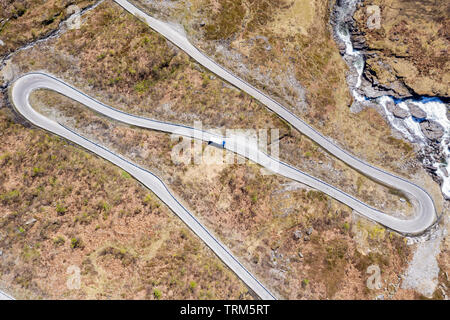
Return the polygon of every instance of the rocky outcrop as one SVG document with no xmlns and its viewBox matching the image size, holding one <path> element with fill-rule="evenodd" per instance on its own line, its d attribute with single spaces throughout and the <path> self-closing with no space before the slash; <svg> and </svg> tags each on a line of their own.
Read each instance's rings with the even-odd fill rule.
<svg viewBox="0 0 450 320">
<path fill-rule="evenodd" d="M 417 106 L 411 103 L 407 102 L 406 103 L 410 111 L 412 116 L 418 119 L 422 119 L 426 118 L 426 114 L 425 111 L 424 111 Z"/>
<path fill-rule="evenodd" d="M 442 184 L 442 179 L 437 173 L 437 168 L 433 165 L 436 161 L 436 159 L 444 160 L 442 151 L 442 146 L 438 142 L 434 140 L 430 140 L 427 146 L 422 149 L 419 153 L 419 159 L 423 164 L 424 169 L 430 174 L 434 181 L 438 183 L 438 184 Z"/>
<path fill-rule="evenodd" d="M 352 33 L 351 38 L 352 44 L 354 49 L 359 50 L 363 50 L 367 49 L 367 47 L 365 43 L 365 38 L 363 34 L 357 33 Z"/>
<path fill-rule="evenodd" d="M 388 11 L 400 9 L 400 6 L 387 7 L 384 12 L 383 3 L 403 3 L 407 0 L 341 0 L 336 2 L 331 15 L 331 23 L 341 54 L 349 67 L 347 78 L 348 85 L 355 99 L 350 108 L 351 112 L 358 112 L 367 107 L 378 108 L 374 98 L 383 97 L 383 105 L 396 119 L 395 124 L 400 126 L 414 138 L 416 127 L 412 128 L 399 119 L 411 120 L 410 116 L 419 123 L 422 133 L 416 142 L 421 142 L 421 149 L 419 153 L 419 159 L 424 167 L 438 184 L 443 185 L 443 176 L 447 177 L 448 172 L 442 170 L 443 164 L 448 162 L 447 151 L 450 142 L 445 129 L 441 124 L 441 119 L 436 123 L 435 116 L 441 117 L 431 111 L 429 120 L 427 113 L 419 107 L 426 99 L 421 99 L 420 96 L 439 96 L 440 100 L 444 102 L 448 101 L 448 94 L 450 79 L 449 66 L 446 59 L 450 37 L 444 31 L 427 38 L 427 45 L 439 40 L 445 43 L 444 50 L 439 49 L 440 53 L 436 55 L 431 54 L 422 48 L 416 53 L 416 47 L 406 40 L 400 41 L 404 37 L 413 37 L 416 42 L 422 40 L 420 32 L 404 34 L 394 31 L 395 36 L 388 36 L 393 25 L 404 23 L 404 13 L 393 15 Z M 370 12 L 374 12 L 373 7 L 376 3 L 385 15 L 381 17 L 385 23 L 381 23 L 378 29 L 374 30 L 365 24 L 369 18 L 366 14 L 371 4 Z M 428 10 L 433 24 L 450 24 L 450 20 L 445 16 L 433 19 L 440 14 L 433 10 Z M 421 3 L 409 1 L 408 6 L 420 11 L 417 7 L 423 7 Z M 405 103 L 395 105 L 396 98 L 401 98 Z M 397 45 L 386 46 L 386 38 Z M 436 0 L 438 6 L 444 5 L 450 7 L 441 0 Z M 447 106 L 447 116 L 450 120 L 450 111 Z M 400 51 L 406 46 L 406 54 Z M 411 22 L 417 22 L 415 15 Z M 427 32 L 428 24 L 422 31 Z M 430 5 L 429 1 L 425 0 L 424 4 Z M 433 48 L 441 48 L 438 43 Z"/>
<path fill-rule="evenodd" d="M 443 137 L 444 133 L 444 128 L 438 123 L 434 121 L 430 120 L 426 120 L 420 123 L 420 125 L 421 129 L 423 133 L 428 139 L 438 141 Z"/>
<path fill-rule="evenodd" d="M 365 81 L 381 91 L 392 92 L 394 97 L 401 98 L 420 95 L 450 97 L 450 66 L 447 58 L 450 52 L 450 18 L 447 13 L 450 9 L 450 2 L 446 0 L 424 0 L 420 1 L 400 0 L 362 0 L 353 16 L 355 23 L 351 31 L 354 48 L 364 52 L 366 64 L 363 76 Z M 368 25 L 368 21 L 374 18 L 374 5 L 380 10 L 380 21 L 379 28 Z"/>
<path fill-rule="evenodd" d="M 396 106 L 393 111 L 393 115 L 398 118 L 404 119 L 408 117 L 409 116 L 409 112 L 406 110 L 400 107 Z"/>
<path fill-rule="evenodd" d="M 294 240 L 298 240 L 302 238 L 302 232 L 300 230 L 296 230 L 293 235 Z"/>
<path fill-rule="evenodd" d="M 390 101 L 389 101 L 386 106 L 389 111 L 393 113 L 394 116 L 398 118 L 403 119 L 407 118 L 410 114 L 408 111 L 408 110 L 402 108 L 394 103 Z"/>
</svg>

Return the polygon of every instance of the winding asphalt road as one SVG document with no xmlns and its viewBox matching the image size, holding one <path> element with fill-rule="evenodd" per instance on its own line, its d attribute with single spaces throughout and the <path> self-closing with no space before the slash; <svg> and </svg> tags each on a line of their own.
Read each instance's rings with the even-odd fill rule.
<svg viewBox="0 0 450 320">
<path fill-rule="evenodd" d="M 43 73 L 32 73 L 22 76 L 13 83 L 10 94 L 11 100 L 16 110 L 31 123 L 77 144 L 104 158 L 128 172 L 152 191 L 178 215 L 257 295 L 264 299 L 276 299 L 273 295 L 238 261 L 226 247 L 210 233 L 173 195 L 160 179 L 150 172 L 105 148 L 87 139 L 70 129 L 36 112 L 29 103 L 29 95 L 36 89 L 49 89 L 64 95 L 110 118 L 135 126 L 172 133 L 212 142 L 249 159 L 279 174 L 308 185 L 325 193 L 354 209 L 366 217 L 400 233 L 409 234 L 419 234 L 432 225 L 436 218 L 435 207 L 432 199 L 425 190 L 414 184 L 368 164 L 354 157 L 340 148 L 278 103 L 246 82 L 227 71 L 203 54 L 190 43 L 185 36 L 175 30 L 171 25 L 152 18 L 124 0 L 114 0 L 128 11 L 142 19 L 151 27 L 183 50 L 201 64 L 222 78 L 251 95 L 288 122 L 302 133 L 309 137 L 335 156 L 366 175 L 379 182 L 402 191 L 414 200 L 416 214 L 413 218 L 406 220 L 396 218 L 369 206 L 338 189 L 260 151 L 256 147 L 243 144 L 241 137 L 223 137 L 185 126 L 158 121 L 128 114 L 110 107 L 86 95 L 63 81 Z"/>
<path fill-rule="evenodd" d="M 216 63 L 190 43 L 186 36 L 178 31 L 174 26 L 151 17 L 132 4 L 125 0 L 113 0 L 130 13 L 142 20 L 154 30 L 176 45 L 200 64 L 223 79 L 252 96 L 281 117 L 303 134 L 307 136 L 333 155 L 355 169 L 374 180 L 393 188 L 401 191 L 413 201 L 415 208 L 415 215 L 413 219 L 403 220 L 389 216 L 367 205 L 345 193 L 315 178 L 303 173 L 299 181 L 299 173 L 296 174 L 277 172 L 318 189 L 351 207 L 368 218 L 403 234 L 417 234 L 422 232 L 432 225 L 436 218 L 436 209 L 432 197 L 422 188 L 408 181 L 369 164 L 355 157 L 335 144 L 276 101 Z"/>
<path fill-rule="evenodd" d="M 15 109 L 26 119 L 36 126 L 51 132 L 79 145 L 116 165 L 126 171 L 148 188 L 188 225 L 199 238 L 203 240 L 228 267 L 235 272 L 240 279 L 262 299 L 269 300 L 276 298 L 243 266 L 223 244 L 217 239 L 177 200 L 166 186 L 159 178 L 149 171 L 112 152 L 106 148 L 87 139 L 70 129 L 42 115 L 34 110 L 29 103 L 29 96 L 35 89 L 44 88 L 53 90 L 81 103 L 98 112 L 120 121 L 142 127 L 169 132 L 172 128 L 180 129 L 181 127 L 130 115 L 113 109 L 101 103 L 59 80 L 48 75 L 37 73 L 31 73 L 16 80 L 11 87 L 10 97 Z"/>
</svg>

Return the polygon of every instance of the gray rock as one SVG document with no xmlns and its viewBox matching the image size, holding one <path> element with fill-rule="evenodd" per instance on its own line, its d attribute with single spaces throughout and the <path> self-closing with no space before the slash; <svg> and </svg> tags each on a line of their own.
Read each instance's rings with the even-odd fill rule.
<svg viewBox="0 0 450 320">
<path fill-rule="evenodd" d="M 306 234 L 309 235 L 311 235 L 313 231 L 313 229 L 314 228 L 310 227 L 306 230 Z"/>
<path fill-rule="evenodd" d="M 395 103 L 392 101 L 389 100 L 386 102 L 386 106 L 387 110 L 391 112 L 392 114 L 394 111 L 394 110 L 396 107 Z"/>
<path fill-rule="evenodd" d="M 411 103 L 408 102 L 406 103 L 413 117 L 420 119 L 426 118 L 426 113 L 419 107 Z"/>
<path fill-rule="evenodd" d="M 24 224 L 27 225 L 34 224 L 37 220 L 33 218 L 29 220 Z"/>
<path fill-rule="evenodd" d="M 295 240 L 298 240 L 302 238 L 302 232 L 300 230 L 296 230 L 293 235 Z"/>
<path fill-rule="evenodd" d="M 436 172 L 437 170 L 437 168 L 431 165 L 424 165 L 425 169 L 429 170 L 427 171 Z"/>
<path fill-rule="evenodd" d="M 303 258 L 303 255 L 299 250 L 298 255 L 300 258 Z"/>
<path fill-rule="evenodd" d="M 359 50 L 365 49 L 366 47 L 365 43 L 365 39 L 363 35 L 353 35 L 352 33 L 351 38 L 351 39 L 354 49 Z"/>
<path fill-rule="evenodd" d="M 350 107 L 350 111 L 353 113 L 357 113 L 361 112 L 365 108 L 363 104 L 355 100 Z"/>
<path fill-rule="evenodd" d="M 435 174 L 433 176 L 432 174 L 432 179 L 437 183 L 440 185 L 442 185 L 443 181 L 443 178 L 442 177 Z"/>
<path fill-rule="evenodd" d="M 338 44 L 338 48 L 341 55 L 344 55 L 346 52 L 346 47 L 344 43 L 343 42 L 339 42 Z"/>
<path fill-rule="evenodd" d="M 395 117 L 399 118 L 404 119 L 410 115 L 410 113 L 406 110 L 398 106 L 395 106 L 392 112 Z"/>
<path fill-rule="evenodd" d="M 427 120 L 420 123 L 420 126 L 423 133 L 428 139 L 432 140 L 436 140 L 438 141 L 443 137 L 444 133 L 444 128 L 438 123 L 434 121 L 428 120 Z"/>
<path fill-rule="evenodd" d="M 309 236 L 305 236 L 304 239 L 305 242 L 310 241 L 310 237 Z"/>
</svg>

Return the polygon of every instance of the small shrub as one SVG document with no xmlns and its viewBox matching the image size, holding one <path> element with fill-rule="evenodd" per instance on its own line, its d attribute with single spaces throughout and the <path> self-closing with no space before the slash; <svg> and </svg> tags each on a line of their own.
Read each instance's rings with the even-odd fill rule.
<svg viewBox="0 0 450 320">
<path fill-rule="evenodd" d="M 162 295 L 161 291 L 156 288 L 153 290 L 154 297 L 159 300 L 160 299 Z"/>
<path fill-rule="evenodd" d="M 309 283 L 309 279 L 306 279 L 306 278 L 302 280 L 302 287 L 305 288 Z"/>
<path fill-rule="evenodd" d="M 4 194 L 0 195 L 0 200 L 5 204 L 10 204 L 15 202 L 19 200 L 20 194 L 21 193 L 17 190 L 13 190 Z"/>
<path fill-rule="evenodd" d="M 106 54 L 104 53 L 102 53 L 97 56 L 97 60 L 101 60 L 105 58 L 106 56 Z"/>
<path fill-rule="evenodd" d="M 60 246 L 64 244 L 65 243 L 65 239 L 61 236 L 56 237 L 53 241 L 53 242 L 56 246 Z"/>
<path fill-rule="evenodd" d="M 71 238 L 71 248 L 73 249 L 82 247 L 81 246 L 81 240 L 75 237 Z"/>
<path fill-rule="evenodd" d="M 152 198 L 151 194 L 147 194 L 144 199 L 144 201 L 143 199 L 144 204 L 148 205 L 149 204 L 152 202 Z"/>
<path fill-rule="evenodd" d="M 189 286 L 191 291 L 192 291 L 197 287 L 197 283 L 194 281 L 190 281 Z"/>
<path fill-rule="evenodd" d="M 131 175 L 127 172 L 123 170 L 122 170 L 121 174 L 123 178 L 127 179 L 131 178 Z"/>
<path fill-rule="evenodd" d="M 102 208 L 105 212 L 109 212 L 111 209 L 111 204 L 110 206 L 107 202 L 103 202 L 102 207 Z"/>
<path fill-rule="evenodd" d="M 350 228 L 350 226 L 348 222 L 344 222 L 343 227 L 345 231 L 348 231 Z"/>
<path fill-rule="evenodd" d="M 43 171 L 42 169 L 38 167 L 34 167 L 31 174 L 31 177 L 34 177 L 40 175 Z"/>
<path fill-rule="evenodd" d="M 62 204 L 58 203 L 56 206 L 56 211 L 58 215 L 64 215 L 66 213 L 67 209 L 68 208 L 65 208 Z"/>
</svg>

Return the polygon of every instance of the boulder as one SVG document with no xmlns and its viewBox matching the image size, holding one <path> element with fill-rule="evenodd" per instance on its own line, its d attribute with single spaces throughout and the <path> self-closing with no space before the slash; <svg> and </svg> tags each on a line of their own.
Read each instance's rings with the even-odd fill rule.
<svg viewBox="0 0 450 320">
<path fill-rule="evenodd" d="M 445 167 L 441 167 L 441 170 L 443 174 L 445 177 L 449 177 L 449 174 L 446 168 Z"/>
<path fill-rule="evenodd" d="M 338 43 L 338 48 L 341 55 L 344 55 L 346 52 L 346 47 L 345 43 L 341 42 Z"/>
<path fill-rule="evenodd" d="M 398 106 L 395 106 L 392 112 L 395 117 L 403 119 L 407 118 L 410 115 L 408 111 L 407 110 L 402 108 Z"/>
<path fill-rule="evenodd" d="M 425 111 L 424 111 L 417 106 L 411 103 L 407 103 L 409 102 L 406 103 L 411 113 L 415 118 L 422 119 L 426 118 L 426 114 Z"/>
<path fill-rule="evenodd" d="M 352 34 L 351 37 L 352 44 L 354 49 L 358 50 L 362 50 L 366 48 L 365 42 L 365 38 L 364 36 L 359 34 L 357 35 Z"/>
<path fill-rule="evenodd" d="M 294 239 L 294 240 L 298 240 L 302 238 L 302 232 L 300 230 L 296 230 L 293 235 Z"/>
<path fill-rule="evenodd" d="M 428 139 L 433 140 L 439 141 L 443 136 L 444 134 L 444 128 L 438 123 L 434 121 L 428 120 L 427 120 L 420 123 L 420 126 L 423 133 Z"/>
<path fill-rule="evenodd" d="M 33 218 L 29 220 L 24 224 L 27 225 L 34 224 L 37 220 L 34 218 Z"/>
<path fill-rule="evenodd" d="M 396 106 L 395 103 L 389 100 L 389 101 L 386 102 L 386 107 L 389 112 L 393 113 Z"/>
</svg>

